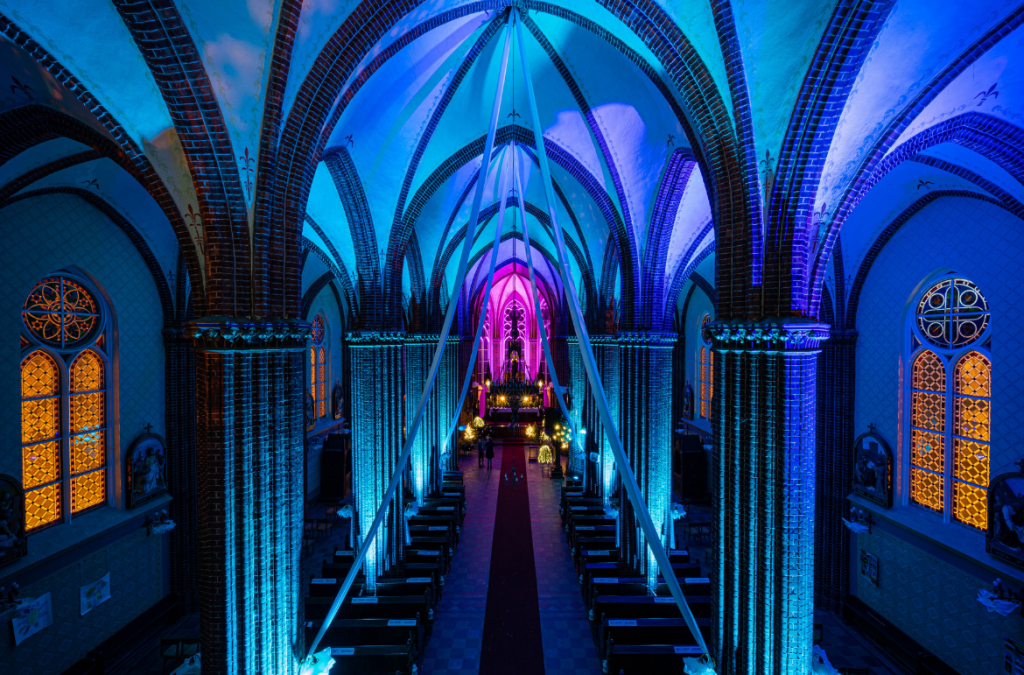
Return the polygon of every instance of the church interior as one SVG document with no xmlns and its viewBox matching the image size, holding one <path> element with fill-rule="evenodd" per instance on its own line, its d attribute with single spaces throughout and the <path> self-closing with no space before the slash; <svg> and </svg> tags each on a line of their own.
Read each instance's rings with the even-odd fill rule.
<svg viewBox="0 0 1024 675">
<path fill-rule="evenodd" d="M 0 420 L 0 675 L 1024 675 L 1024 425 L 1024 343 L 1012 332 L 1024 326 L 1024 8 L 1018 0 L 115 0 L 0 0 Z"/>
</svg>

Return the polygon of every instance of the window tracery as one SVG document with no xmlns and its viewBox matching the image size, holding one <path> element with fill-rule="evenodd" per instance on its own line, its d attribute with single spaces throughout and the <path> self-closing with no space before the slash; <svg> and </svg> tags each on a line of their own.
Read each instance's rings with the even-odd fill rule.
<svg viewBox="0 0 1024 675">
<path fill-rule="evenodd" d="M 916 349 L 911 358 L 910 389 L 910 501 L 942 514 L 947 518 L 979 529 L 987 528 L 987 492 L 989 477 L 991 431 L 991 361 L 981 347 L 965 349 L 982 339 L 989 322 L 989 307 L 977 286 L 965 279 L 949 278 L 932 285 L 919 301 L 911 335 Z"/>
<path fill-rule="evenodd" d="M 327 416 L 327 383 L 328 379 L 327 364 L 327 357 L 328 353 L 326 321 L 321 313 L 317 313 L 313 319 L 311 335 L 313 344 L 310 348 L 310 387 L 309 391 L 314 403 L 314 418 L 319 419 Z"/>
<path fill-rule="evenodd" d="M 711 401 L 713 396 L 714 382 L 714 354 L 711 349 L 707 326 L 712 322 L 709 314 L 704 314 L 700 322 L 698 333 L 701 344 L 699 354 L 699 416 L 704 419 L 710 419 Z"/>
<path fill-rule="evenodd" d="M 26 298 L 22 312 L 24 330 L 21 336 L 22 462 L 27 531 L 32 532 L 66 521 L 70 516 L 104 504 L 107 500 L 107 432 L 106 364 L 101 354 L 103 320 L 98 301 L 82 283 L 62 275 L 55 275 L 39 281 Z"/>
</svg>

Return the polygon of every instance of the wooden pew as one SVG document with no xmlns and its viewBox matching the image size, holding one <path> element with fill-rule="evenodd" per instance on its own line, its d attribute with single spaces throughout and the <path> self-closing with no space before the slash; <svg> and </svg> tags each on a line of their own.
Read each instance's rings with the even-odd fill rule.
<svg viewBox="0 0 1024 675">
<path fill-rule="evenodd" d="M 331 668 L 331 675 L 411 675 L 415 661 L 415 655 L 410 646 L 384 645 L 371 646 L 332 647 L 330 653 L 336 664 Z"/>
<path fill-rule="evenodd" d="M 696 657 L 700 655 L 699 647 L 691 645 L 620 645 L 616 644 L 609 647 L 607 658 L 607 672 L 622 675 L 647 675 L 655 672 L 661 675 L 685 675 L 683 657 Z"/>
<path fill-rule="evenodd" d="M 321 642 L 320 648 L 329 647 L 372 645 L 411 645 L 417 654 L 421 653 L 423 646 L 423 625 L 418 619 L 340 619 L 336 618 L 327 629 Z M 308 620 L 305 626 L 306 646 L 311 644 L 322 624 L 322 620 Z"/>
<path fill-rule="evenodd" d="M 347 597 L 340 608 L 337 616 L 344 619 L 353 619 L 372 618 L 379 619 L 416 618 L 422 621 L 427 621 L 429 606 L 426 594 L 404 596 Z M 318 598 L 312 597 L 307 599 L 305 604 L 307 620 L 325 620 L 334 598 Z"/>
</svg>

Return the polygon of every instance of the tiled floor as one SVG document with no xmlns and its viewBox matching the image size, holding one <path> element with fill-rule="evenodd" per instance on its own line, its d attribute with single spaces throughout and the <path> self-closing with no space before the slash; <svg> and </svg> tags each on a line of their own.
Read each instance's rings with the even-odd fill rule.
<svg viewBox="0 0 1024 675">
<path fill-rule="evenodd" d="M 499 471 L 501 464 L 501 448 L 497 447 L 492 470 L 478 468 L 476 458 L 465 458 L 460 465 L 466 490 L 466 513 L 459 545 L 452 561 L 452 566 L 437 613 L 433 633 L 423 657 L 419 672 L 425 675 L 477 675 L 478 671 L 492 547 L 495 511 L 497 502 Z"/>
<path fill-rule="evenodd" d="M 562 482 L 543 477 L 541 464 L 528 464 L 527 470 L 531 517 L 545 663 L 545 675 L 601 675 L 601 666 L 594 645 L 584 604 L 559 514 L 559 489 Z"/>
</svg>

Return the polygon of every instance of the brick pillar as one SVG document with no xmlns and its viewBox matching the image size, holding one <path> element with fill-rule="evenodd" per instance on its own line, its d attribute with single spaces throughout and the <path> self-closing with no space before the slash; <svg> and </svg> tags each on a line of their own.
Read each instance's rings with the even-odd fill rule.
<svg viewBox="0 0 1024 675">
<path fill-rule="evenodd" d="M 405 353 L 405 337 L 402 333 L 363 332 L 348 334 L 347 339 L 351 349 L 352 429 L 353 492 L 361 534 L 369 531 L 394 472 L 405 436 Z M 394 500 L 388 508 L 387 516 L 375 538 L 373 550 L 367 555 L 364 569 L 368 586 L 373 587 L 376 578 L 396 564 L 401 559 L 404 541 L 400 508 L 395 508 Z"/>
<path fill-rule="evenodd" d="M 419 504 L 432 490 L 431 481 L 433 473 L 431 460 L 436 454 L 441 432 L 439 428 L 439 402 L 446 394 L 440 371 L 428 401 L 412 449 L 410 460 L 410 475 L 411 489 Z M 427 335 L 417 334 L 406 336 L 405 349 L 406 360 L 405 391 L 406 424 L 405 433 L 409 432 L 428 374 L 431 360 L 440 335 Z"/>
<path fill-rule="evenodd" d="M 566 337 L 566 355 L 569 373 L 568 381 L 560 381 L 561 386 L 566 386 L 570 395 L 572 406 L 569 411 L 571 417 L 570 424 L 577 432 L 582 428 L 583 412 L 586 402 L 590 398 L 589 385 L 579 348 L 579 342 L 576 336 Z M 581 458 L 574 456 L 573 446 L 570 444 L 567 466 L 567 472 L 568 476 L 583 475 L 584 469 Z M 566 451 L 559 450 L 561 454 L 566 455 Z"/>
<path fill-rule="evenodd" d="M 169 490 L 173 498 L 169 508 L 170 517 L 178 525 L 171 533 L 171 590 L 178 596 L 182 612 L 191 613 L 198 610 L 198 513 L 198 488 L 196 468 L 197 455 L 195 354 L 192 348 L 193 341 L 185 336 L 181 329 L 163 329 L 165 352 L 165 424 L 168 447 L 167 473 Z"/>
<path fill-rule="evenodd" d="M 459 412 L 458 405 L 465 374 L 462 364 L 466 362 L 466 368 L 472 368 L 472 364 L 468 364 L 469 352 L 472 348 L 472 340 L 464 340 L 461 336 L 449 334 L 439 371 L 441 397 L 438 436 L 440 444 L 437 449 L 432 481 L 434 491 L 440 491 L 444 470 L 458 470 L 458 430 L 454 431 L 450 437 L 445 436 L 454 418 Z M 441 447 L 447 447 L 448 455 L 446 462 L 440 458 Z M 466 397 L 471 398 L 476 390 L 471 386 Z M 463 355 L 468 343 L 468 351 Z"/>
<path fill-rule="evenodd" d="M 665 524 L 671 497 L 671 408 L 672 350 L 676 337 L 675 333 L 649 332 L 619 332 L 618 337 L 619 385 L 619 432 L 625 453 L 633 471 L 654 525 L 662 530 L 662 544 L 666 543 Z M 657 566 L 638 526 L 632 504 L 623 498 L 620 514 L 620 540 L 623 547 L 623 558 L 648 577 L 649 584 L 657 578 Z M 606 387 L 610 398 L 612 392 Z"/>
<path fill-rule="evenodd" d="M 621 427 L 620 412 L 620 382 L 619 341 L 616 335 L 591 335 L 591 342 L 600 379 L 605 390 L 610 414 L 613 420 Z M 602 497 L 606 506 L 610 506 L 610 499 L 615 487 L 617 475 L 613 453 L 595 404 L 592 395 L 589 399 L 591 410 L 590 420 L 587 432 L 588 452 L 597 452 L 600 461 L 594 470 L 596 489 Z"/>
<path fill-rule="evenodd" d="M 814 548 L 816 375 L 819 345 L 828 335 L 827 325 L 795 320 L 788 323 L 713 323 L 711 332 L 716 355 L 712 422 L 716 445 L 712 456 L 714 549 L 709 557 L 714 594 L 712 612 L 712 646 L 721 675 L 784 675 L 809 672 L 812 645 Z"/>
<path fill-rule="evenodd" d="M 194 339 L 196 384 L 198 519 L 198 587 L 204 674 L 293 675 L 298 671 L 294 645 L 301 645 L 300 554 L 303 509 L 302 442 L 303 407 L 302 388 L 303 356 L 310 324 L 287 320 L 260 322 L 242 318 L 211 317 L 188 323 L 185 334 Z"/>
<path fill-rule="evenodd" d="M 855 435 L 853 426 L 855 358 L 857 331 L 833 331 L 823 346 L 818 362 L 817 391 L 817 435 L 815 553 L 815 605 L 840 614 L 849 588 L 849 532 L 842 522 L 848 507 L 846 499 L 851 490 L 854 459 L 852 449 Z"/>
</svg>

